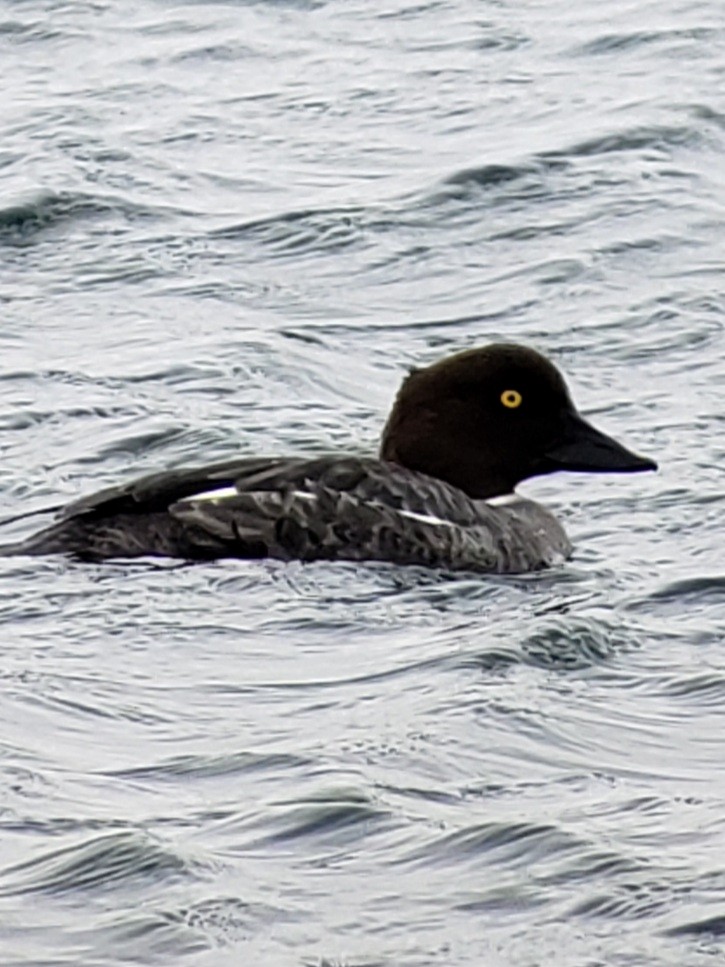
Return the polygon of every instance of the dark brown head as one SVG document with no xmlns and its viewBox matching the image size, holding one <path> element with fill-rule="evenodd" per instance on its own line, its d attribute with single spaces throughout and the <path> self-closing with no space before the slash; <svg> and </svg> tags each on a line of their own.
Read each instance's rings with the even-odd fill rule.
<svg viewBox="0 0 725 967">
<path fill-rule="evenodd" d="M 577 413 L 560 372 L 545 357 L 526 347 L 510 344 L 495 344 L 453 355 L 421 370 L 414 370 L 403 382 L 384 430 L 381 447 L 381 458 L 451 483 L 477 499 L 509 493 L 523 479 L 559 470 L 632 472 L 657 469 L 654 461 L 637 456 L 590 425 Z"/>
</svg>

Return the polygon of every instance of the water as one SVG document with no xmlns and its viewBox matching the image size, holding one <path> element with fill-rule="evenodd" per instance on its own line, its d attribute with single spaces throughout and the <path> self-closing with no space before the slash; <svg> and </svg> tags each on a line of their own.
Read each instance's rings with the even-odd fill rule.
<svg viewBox="0 0 725 967">
<path fill-rule="evenodd" d="M 3 561 L 0 588 L 0 955 L 3 965 L 261 965 L 337 967 L 710 965 L 723 961 L 725 905 L 723 466 L 725 131 L 725 21 L 718 1 L 447 2 L 49 2 L 0 3 L 3 87 L 0 109 L 0 481 L 5 515 L 67 499 L 151 469 L 245 454 L 372 448 L 405 367 L 501 337 L 535 345 L 564 368 L 581 408 L 604 429 L 661 462 L 661 473 L 633 478 L 559 476 L 522 487 L 560 514 L 578 548 L 570 564 L 545 574 L 503 580 L 376 566 L 226 562 L 204 566 L 82 566 L 58 559 Z"/>
</svg>

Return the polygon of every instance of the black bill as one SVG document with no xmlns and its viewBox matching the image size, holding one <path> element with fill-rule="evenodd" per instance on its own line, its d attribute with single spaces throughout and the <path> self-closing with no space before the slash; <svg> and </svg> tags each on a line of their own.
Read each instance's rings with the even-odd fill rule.
<svg viewBox="0 0 725 967">
<path fill-rule="evenodd" d="M 574 411 L 566 417 L 564 433 L 555 444 L 546 450 L 544 458 L 548 471 L 561 470 L 595 472 L 635 472 L 657 469 L 657 464 L 651 459 L 633 453 L 616 441 L 596 429 Z"/>
</svg>

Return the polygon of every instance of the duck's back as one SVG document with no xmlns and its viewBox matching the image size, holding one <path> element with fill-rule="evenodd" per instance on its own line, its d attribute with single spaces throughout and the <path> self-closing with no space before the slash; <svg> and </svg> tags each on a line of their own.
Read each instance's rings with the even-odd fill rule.
<svg viewBox="0 0 725 967">
<path fill-rule="evenodd" d="M 0 550 L 4 554 L 68 553 L 87 560 L 160 556 L 195 560 L 227 557 L 314 560 L 379 561 L 503 573 L 530 571 L 558 562 L 570 554 L 570 544 L 557 520 L 539 504 L 516 497 L 498 505 L 469 499 L 461 490 L 438 480 L 377 459 L 335 456 L 315 458 L 259 458 L 231 461 L 200 469 L 184 469 L 148 476 L 126 486 L 111 488 L 68 505 L 54 524 L 25 541 Z"/>
</svg>

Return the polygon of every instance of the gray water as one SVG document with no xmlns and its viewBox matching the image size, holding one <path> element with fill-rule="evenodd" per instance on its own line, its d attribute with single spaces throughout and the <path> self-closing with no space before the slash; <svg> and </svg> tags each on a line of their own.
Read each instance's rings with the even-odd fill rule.
<svg viewBox="0 0 725 967">
<path fill-rule="evenodd" d="M 81 565 L 61 559 L 3 560 L 0 596 L 0 963 L 10 965 L 120 965 L 333 967 L 714 965 L 725 959 L 725 572 L 723 568 L 725 330 L 725 11 L 720 1 L 369 0 L 52 2 L 0 2 L 0 485 L 4 516 L 57 503 L 153 469 L 259 453 L 371 450 L 405 368 L 501 337 L 537 346 L 565 370 L 579 406 L 605 430 L 661 463 L 657 476 L 548 478 L 521 487 L 561 516 L 577 546 L 572 561 L 549 572 L 508 580 L 375 565 L 226 562 L 200 566 Z M 29 528 L 3 526 L 3 541 Z"/>
</svg>

